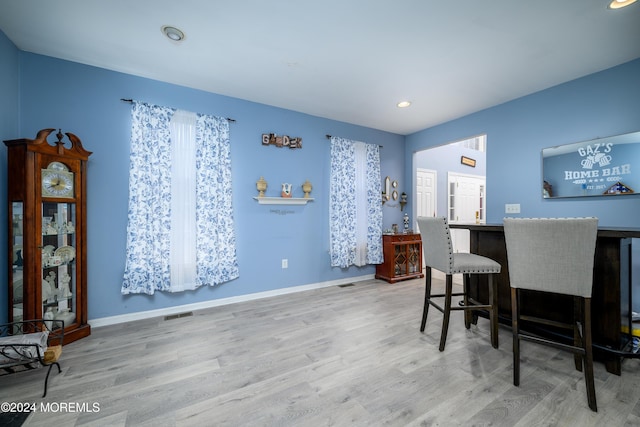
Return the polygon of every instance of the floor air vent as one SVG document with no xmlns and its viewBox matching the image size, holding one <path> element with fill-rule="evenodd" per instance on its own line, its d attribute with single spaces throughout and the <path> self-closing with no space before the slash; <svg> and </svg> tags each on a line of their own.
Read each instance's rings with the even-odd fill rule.
<svg viewBox="0 0 640 427">
<path fill-rule="evenodd" d="M 164 319 L 165 321 L 179 318 L 192 316 L 194 314 L 191 312 L 183 312 L 185 313 L 181 313 L 172 315 L 165 316 Z"/>
<path fill-rule="evenodd" d="M 342 287 L 341 288 L 354 286 L 354 284 L 353 283 L 350 283 L 346 284 L 338 285 L 338 287 Z"/>
</svg>

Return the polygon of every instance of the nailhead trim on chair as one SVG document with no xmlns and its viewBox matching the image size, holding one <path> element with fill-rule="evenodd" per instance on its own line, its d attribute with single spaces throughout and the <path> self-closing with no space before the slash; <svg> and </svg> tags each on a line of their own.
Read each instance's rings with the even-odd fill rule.
<svg viewBox="0 0 640 427">
<path fill-rule="evenodd" d="M 496 273 L 500 273 L 500 268 L 496 268 L 498 269 L 489 269 L 480 270 L 478 269 L 470 270 L 464 269 L 466 270 L 454 270 L 453 269 L 452 274 L 483 274 Z"/>
</svg>

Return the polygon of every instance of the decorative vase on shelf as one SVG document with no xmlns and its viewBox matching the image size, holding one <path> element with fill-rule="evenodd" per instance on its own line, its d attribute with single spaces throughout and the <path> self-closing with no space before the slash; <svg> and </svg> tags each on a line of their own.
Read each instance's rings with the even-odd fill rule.
<svg viewBox="0 0 640 427">
<path fill-rule="evenodd" d="M 283 183 L 282 186 L 281 197 L 286 198 L 291 198 L 292 196 L 292 184 L 287 183 Z"/>
<path fill-rule="evenodd" d="M 409 229 L 409 222 L 410 222 L 408 214 L 409 213 L 405 213 L 403 217 L 403 224 L 405 232 L 407 232 Z"/>
<path fill-rule="evenodd" d="M 303 183 L 302 187 L 304 194 L 304 198 L 309 198 L 310 196 L 310 192 L 312 191 L 312 187 L 311 183 L 307 180 Z"/>
<path fill-rule="evenodd" d="M 259 193 L 258 197 L 264 197 L 264 194 L 267 188 L 267 183 L 265 179 L 261 176 L 259 180 L 256 183 L 257 191 L 258 189 Z"/>
</svg>

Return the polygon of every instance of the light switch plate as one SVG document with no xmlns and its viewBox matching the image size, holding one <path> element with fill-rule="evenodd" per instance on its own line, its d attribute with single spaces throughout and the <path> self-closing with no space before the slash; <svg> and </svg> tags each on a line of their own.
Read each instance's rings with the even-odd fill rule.
<svg viewBox="0 0 640 427">
<path fill-rule="evenodd" d="M 505 213 L 520 213 L 520 204 L 505 204 Z"/>
</svg>

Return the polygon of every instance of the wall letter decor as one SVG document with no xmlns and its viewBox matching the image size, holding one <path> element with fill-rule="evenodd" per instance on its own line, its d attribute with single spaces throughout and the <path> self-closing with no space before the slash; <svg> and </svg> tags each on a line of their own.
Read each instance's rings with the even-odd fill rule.
<svg viewBox="0 0 640 427">
<path fill-rule="evenodd" d="M 302 148 L 302 138 L 298 137 L 292 137 L 285 135 L 279 136 L 273 133 L 268 134 L 262 134 L 262 145 L 274 145 L 278 147 L 298 148 Z"/>
</svg>

